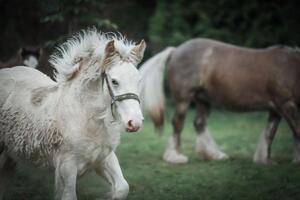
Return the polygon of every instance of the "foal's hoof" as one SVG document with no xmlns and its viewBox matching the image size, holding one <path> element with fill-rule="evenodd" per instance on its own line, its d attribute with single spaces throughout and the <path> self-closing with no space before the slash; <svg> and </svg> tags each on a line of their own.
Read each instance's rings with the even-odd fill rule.
<svg viewBox="0 0 300 200">
<path fill-rule="evenodd" d="M 163 159 L 169 163 L 174 164 L 186 164 L 188 161 L 188 157 L 180 153 L 179 153 L 175 150 L 168 150 L 164 153 L 163 158 Z"/>
</svg>

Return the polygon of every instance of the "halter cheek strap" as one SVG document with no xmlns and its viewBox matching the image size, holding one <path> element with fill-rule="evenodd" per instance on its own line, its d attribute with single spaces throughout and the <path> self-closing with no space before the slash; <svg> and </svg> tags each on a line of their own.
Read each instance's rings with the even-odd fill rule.
<svg viewBox="0 0 300 200">
<path fill-rule="evenodd" d="M 108 90 L 112 100 L 111 101 L 111 110 L 113 118 L 115 119 L 115 115 L 113 109 L 114 105 L 115 107 L 116 105 L 115 103 L 119 101 L 119 102 L 130 99 L 133 99 L 139 102 L 140 104 L 140 100 L 138 96 L 139 95 L 137 95 L 133 93 L 127 93 L 119 95 L 114 95 L 114 93 L 110 84 L 108 80 L 108 78 L 106 72 L 102 72 L 102 75 L 103 81 L 104 79 L 108 88 Z"/>
</svg>

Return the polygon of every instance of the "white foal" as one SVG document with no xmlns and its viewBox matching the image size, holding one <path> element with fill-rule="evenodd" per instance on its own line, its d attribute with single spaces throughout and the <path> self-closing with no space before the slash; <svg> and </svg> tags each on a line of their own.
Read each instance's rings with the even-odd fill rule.
<svg viewBox="0 0 300 200">
<path fill-rule="evenodd" d="M 71 200 L 76 200 L 76 179 L 86 172 L 94 170 L 111 184 L 112 190 L 112 199 L 126 199 L 129 189 L 128 184 L 124 178 L 117 158 L 114 152 L 119 143 L 121 131 L 136 132 L 143 124 L 143 117 L 140 107 L 138 93 L 138 84 L 140 80 L 139 71 L 135 68 L 141 60 L 146 46 L 144 40 L 137 46 L 120 36 L 99 33 L 95 30 L 89 30 L 72 38 L 59 47 L 58 51 L 50 60 L 57 71 L 55 82 L 45 75 L 35 69 L 26 67 L 16 67 L 0 71 L 0 167 L 0 192 L 2 197 L 7 182 L 10 178 L 6 172 L 9 166 L 14 166 L 14 161 L 28 160 L 39 166 L 46 166 L 55 168 L 55 193 L 56 199 Z"/>
</svg>

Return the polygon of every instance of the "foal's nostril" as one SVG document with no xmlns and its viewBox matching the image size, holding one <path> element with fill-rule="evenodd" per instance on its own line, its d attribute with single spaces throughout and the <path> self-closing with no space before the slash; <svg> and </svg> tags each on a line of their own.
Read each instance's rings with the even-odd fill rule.
<svg viewBox="0 0 300 200">
<path fill-rule="evenodd" d="M 133 127 L 132 120 L 129 120 L 128 123 L 128 127 L 132 128 Z"/>
<path fill-rule="evenodd" d="M 140 126 L 137 122 L 133 120 L 129 120 L 127 124 L 127 131 L 130 132 L 135 132 L 139 130 Z"/>
</svg>

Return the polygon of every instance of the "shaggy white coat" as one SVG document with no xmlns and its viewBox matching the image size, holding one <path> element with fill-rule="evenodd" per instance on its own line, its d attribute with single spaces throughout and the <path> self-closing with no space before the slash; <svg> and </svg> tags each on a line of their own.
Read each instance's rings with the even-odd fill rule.
<svg viewBox="0 0 300 200">
<path fill-rule="evenodd" d="M 55 81 L 35 69 L 23 66 L 0 70 L 0 136 L 1 162 L 0 166 L 2 170 L 8 157 L 14 160 L 26 160 L 40 166 L 54 167 L 55 171 L 56 199 L 76 199 L 76 181 L 77 177 L 92 169 L 107 179 L 112 186 L 112 199 L 123 199 L 127 196 L 129 187 L 123 176 L 117 159 L 114 152 L 120 140 L 120 133 L 126 125 L 122 120 L 129 116 L 142 120 L 142 116 L 138 102 L 133 100 L 128 100 L 118 103 L 119 119 L 114 119 L 111 114 L 110 105 L 111 98 L 101 77 L 101 73 L 104 69 L 109 76 L 118 80 L 120 85 L 114 89 L 117 94 L 129 92 L 138 93 L 139 74 L 136 65 L 143 56 L 145 45 L 139 46 L 129 42 L 121 36 L 100 33 L 95 30 L 89 30 L 75 36 L 59 47 L 57 52 L 52 57 L 50 61 L 57 72 Z M 111 63 L 107 66 L 103 65 L 106 54 L 106 45 L 113 39 L 114 51 Z M 132 52 L 136 46 L 139 51 Z"/>
</svg>

